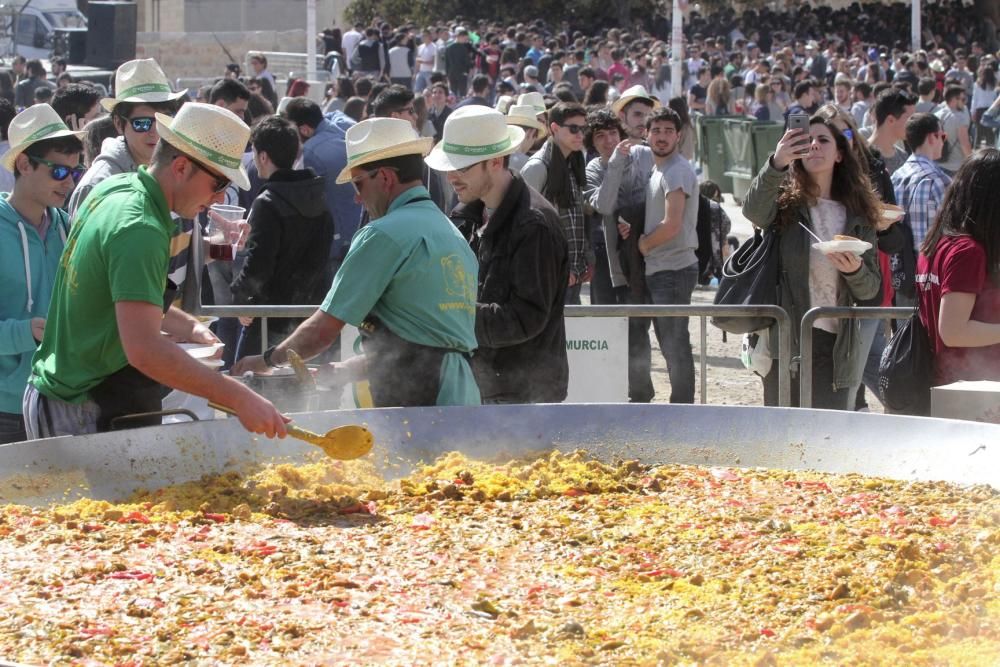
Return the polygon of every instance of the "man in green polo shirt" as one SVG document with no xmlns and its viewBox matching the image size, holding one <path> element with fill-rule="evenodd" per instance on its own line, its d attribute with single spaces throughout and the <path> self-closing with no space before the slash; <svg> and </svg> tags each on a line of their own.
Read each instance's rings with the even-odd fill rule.
<svg viewBox="0 0 1000 667">
<path fill-rule="evenodd" d="M 392 118 L 371 118 L 349 129 L 346 135 L 348 162 L 337 183 L 352 182 L 372 221 L 354 236 L 349 251 L 320 310 L 303 323 L 288 339 L 259 356 L 245 358 L 235 365 L 232 373 L 263 372 L 286 362 L 288 348 L 309 359 L 330 347 L 346 322 L 358 327 L 362 334 L 365 354 L 321 369 L 321 381 L 338 384 L 368 379 L 376 407 L 434 405 L 479 405 L 480 394 L 467 359 L 476 348 L 475 316 L 478 264 L 467 242 L 435 205 L 421 183 L 422 157 L 430 150 L 430 139 L 419 139 L 408 121 Z"/>
<path fill-rule="evenodd" d="M 148 168 L 107 178 L 92 191 L 78 212 L 57 271 L 46 333 L 32 360 L 32 373 L 22 406 L 29 438 L 109 431 L 116 418 L 159 410 L 165 386 L 204 397 L 235 409 L 246 429 L 270 436 L 285 436 L 284 419 L 272 404 L 238 382 L 208 369 L 163 335 L 161 331 L 185 340 L 212 342 L 215 338 L 194 318 L 168 306 L 173 298 L 167 276 L 171 240 L 175 226 L 169 212 L 190 218 L 220 199 L 231 181 L 246 189 L 249 182 L 240 162 L 250 129 L 231 112 L 211 105 L 188 104 L 173 118 L 157 113 L 159 140 Z"/>
</svg>

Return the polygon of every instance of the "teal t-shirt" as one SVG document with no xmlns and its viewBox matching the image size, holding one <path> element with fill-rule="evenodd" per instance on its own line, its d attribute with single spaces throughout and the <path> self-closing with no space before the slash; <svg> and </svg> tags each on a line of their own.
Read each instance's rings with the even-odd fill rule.
<svg viewBox="0 0 1000 667">
<path fill-rule="evenodd" d="M 419 185 L 404 192 L 393 201 L 386 215 L 372 222 L 357 232 L 321 309 L 327 314 L 358 327 L 369 314 L 375 315 L 392 332 L 410 342 L 433 347 L 453 349 L 459 353 L 445 355 L 441 367 L 441 386 L 437 399 L 437 405 L 480 405 L 480 394 L 469 364 L 461 354 L 476 350 L 475 323 L 478 263 L 466 240 L 430 199 L 426 189 Z"/>
<path fill-rule="evenodd" d="M 166 283 L 171 240 L 176 228 L 159 185 L 142 167 L 138 172 L 118 175 L 105 180 L 94 189 L 78 211 L 57 270 L 43 342 L 34 354 L 31 381 L 41 394 L 72 403 L 80 403 L 88 397 L 88 392 L 109 376 L 128 365 L 118 330 L 114 303 L 121 301 L 142 301 L 162 308 Z"/>
</svg>

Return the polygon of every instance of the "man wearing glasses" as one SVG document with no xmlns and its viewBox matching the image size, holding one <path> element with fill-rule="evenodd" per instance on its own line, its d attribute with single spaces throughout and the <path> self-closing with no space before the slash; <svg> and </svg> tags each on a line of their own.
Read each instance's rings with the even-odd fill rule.
<svg viewBox="0 0 1000 667">
<path fill-rule="evenodd" d="M 43 336 L 53 284 L 69 227 L 67 214 L 60 208 L 73 183 L 81 177 L 82 132 L 71 131 L 49 105 L 34 105 L 15 117 L 9 126 L 11 148 L 0 160 L 5 168 L 13 172 L 15 180 L 10 196 L 0 197 L 0 292 L 0 438 L 0 444 L 26 440 L 26 435 L 21 410 L 21 401 L 30 371 L 31 357 Z"/>
<path fill-rule="evenodd" d="M 565 299 L 567 304 L 579 304 L 582 285 L 590 279 L 595 259 L 589 236 L 585 227 L 583 188 L 585 184 L 585 161 L 583 151 L 584 131 L 587 127 L 585 107 L 575 103 L 558 103 L 549 110 L 550 137 L 538 152 L 530 158 L 521 170 L 521 175 L 526 183 L 540 193 L 557 209 L 569 246 L 570 271 Z"/>
<path fill-rule="evenodd" d="M 362 333 L 365 354 L 321 367 L 320 382 L 337 385 L 368 379 L 375 407 L 399 407 L 441 405 L 479 405 L 480 393 L 468 359 L 476 347 L 476 282 L 479 266 L 469 245 L 449 219 L 436 207 L 420 180 L 432 139 L 419 138 L 409 122 L 394 118 L 370 118 L 350 128 L 346 134 L 348 163 L 335 180 L 353 184 L 358 202 L 363 203 L 372 221 L 354 235 L 350 248 L 320 309 L 296 329 L 287 339 L 258 356 L 245 357 L 234 366 L 232 374 L 261 373 L 286 364 L 289 348 L 308 360 L 322 353 L 336 340 L 345 324 L 354 324 Z"/>
<path fill-rule="evenodd" d="M 43 339 L 32 360 L 32 372 L 22 405 L 26 431 L 30 439 L 108 431 L 122 417 L 159 412 L 166 386 L 233 407 L 246 429 L 272 437 L 285 435 L 284 419 L 271 403 L 240 383 L 201 364 L 160 332 L 185 340 L 210 344 L 215 339 L 196 319 L 168 306 L 173 301 L 166 270 L 176 224 L 171 217 L 171 210 L 189 220 L 220 199 L 231 181 L 245 189 L 250 185 L 241 160 L 251 130 L 233 112 L 211 105 L 190 103 L 173 118 L 163 113 L 155 116 L 159 141 L 146 168 L 108 178 L 90 193 L 70 231 L 52 289 L 52 301 Z M 159 424 L 160 415 L 129 420 L 130 426 Z"/>
<path fill-rule="evenodd" d="M 517 151 L 524 140 L 525 129 L 508 123 L 504 115 L 488 107 L 476 105 L 457 109 L 445 124 L 444 138 L 424 161 L 446 175 L 461 203 L 450 216 L 469 241 L 480 261 L 476 315 L 476 335 L 480 346 L 471 363 L 485 403 L 558 403 L 566 399 L 568 384 L 568 367 L 563 309 L 569 272 L 567 244 L 555 208 L 509 169 L 509 156 Z"/>
<path fill-rule="evenodd" d="M 79 209 L 96 186 L 111 176 L 138 171 L 138 167 L 148 165 L 159 138 L 154 116 L 157 112 L 173 116 L 186 95 L 186 91 L 173 92 L 165 75 L 154 59 L 128 61 L 117 69 L 115 81 L 115 97 L 102 99 L 100 104 L 111 116 L 119 136 L 104 140 L 101 151 L 71 194 L 68 209 L 71 221 L 75 222 Z M 188 264 L 192 264 L 190 246 L 193 238 L 194 222 L 175 217 L 176 227 L 171 246 L 169 278 L 176 286 L 183 287 L 186 281 Z M 185 302 L 186 307 L 195 295 L 192 289 Z"/>
</svg>

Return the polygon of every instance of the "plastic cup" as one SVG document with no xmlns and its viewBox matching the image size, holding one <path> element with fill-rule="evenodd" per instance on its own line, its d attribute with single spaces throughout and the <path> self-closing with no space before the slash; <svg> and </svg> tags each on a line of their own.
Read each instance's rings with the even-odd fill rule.
<svg viewBox="0 0 1000 667">
<path fill-rule="evenodd" d="M 220 204 L 213 204 L 210 208 L 210 212 L 220 217 L 225 222 L 220 222 L 213 215 L 209 215 L 209 230 L 208 235 L 210 243 L 210 257 L 214 259 L 231 260 L 236 256 L 241 238 L 241 231 L 233 223 L 245 219 L 246 209 L 240 206 Z"/>
</svg>

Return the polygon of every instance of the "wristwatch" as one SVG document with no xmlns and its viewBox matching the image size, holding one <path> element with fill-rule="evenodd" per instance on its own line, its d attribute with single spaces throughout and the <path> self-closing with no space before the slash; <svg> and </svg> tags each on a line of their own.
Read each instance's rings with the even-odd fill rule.
<svg viewBox="0 0 1000 667">
<path fill-rule="evenodd" d="M 262 356 L 263 359 L 266 365 L 271 368 L 280 368 L 279 364 L 272 362 L 272 356 L 277 346 L 273 345 L 266 349 Z"/>
</svg>

